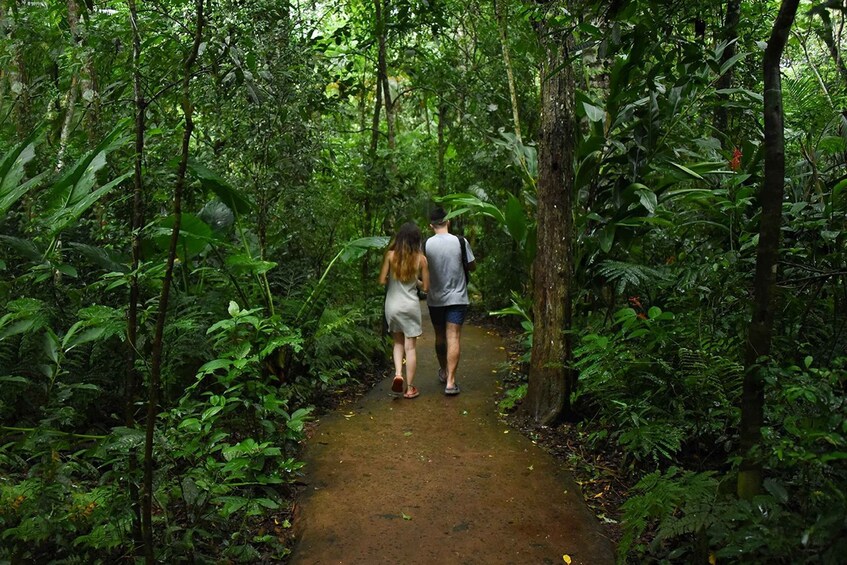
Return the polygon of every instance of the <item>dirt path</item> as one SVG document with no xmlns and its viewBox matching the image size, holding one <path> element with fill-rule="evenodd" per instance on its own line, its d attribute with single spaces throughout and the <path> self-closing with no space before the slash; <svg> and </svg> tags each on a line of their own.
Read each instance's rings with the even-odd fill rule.
<svg viewBox="0 0 847 565">
<path fill-rule="evenodd" d="M 494 400 L 498 367 L 506 358 L 500 338 L 470 325 L 464 328 L 462 359 L 458 373 L 462 394 L 447 398 L 438 382 L 431 325 L 424 319 L 424 334 L 418 341 L 419 368 L 416 383 L 422 394 L 414 400 L 389 397 L 390 379 L 386 379 L 348 410 L 328 415 L 321 420 L 305 451 L 307 485 L 299 500 L 295 520 L 296 545 L 291 562 L 297 564 L 419 564 L 525 564 L 562 563 L 567 554 L 573 563 L 599 565 L 614 562 L 612 546 L 601 534 L 594 516 L 588 511 L 571 476 L 545 452 L 498 420 Z"/>
</svg>

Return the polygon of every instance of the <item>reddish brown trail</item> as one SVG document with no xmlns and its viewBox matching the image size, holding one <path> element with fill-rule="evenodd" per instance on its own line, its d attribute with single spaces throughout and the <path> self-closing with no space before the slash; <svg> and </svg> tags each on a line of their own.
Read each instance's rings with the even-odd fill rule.
<svg viewBox="0 0 847 565">
<path fill-rule="evenodd" d="M 423 336 L 418 340 L 418 373 L 415 382 L 422 394 L 416 399 L 391 398 L 389 377 L 355 404 L 322 418 L 309 441 L 304 455 L 306 487 L 299 498 L 295 520 L 296 543 L 291 564 L 528 564 L 563 563 L 566 555 L 575 564 L 601 565 L 614 562 L 612 545 L 604 537 L 567 470 L 529 440 L 499 420 L 494 399 L 500 367 L 506 358 L 502 341 L 494 334 L 472 326 L 464 327 L 459 375 L 461 394 L 447 398 L 438 380 L 431 325 L 425 316 Z"/>
</svg>

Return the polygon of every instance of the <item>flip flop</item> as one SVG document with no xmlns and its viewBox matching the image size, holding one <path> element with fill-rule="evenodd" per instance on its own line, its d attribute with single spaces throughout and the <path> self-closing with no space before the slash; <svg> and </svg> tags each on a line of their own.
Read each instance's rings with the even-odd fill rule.
<svg viewBox="0 0 847 565">
<path fill-rule="evenodd" d="M 418 397 L 420 393 L 419 392 L 417 388 L 413 386 L 410 386 L 404 395 L 403 394 L 404 398 L 411 399 Z"/>
<path fill-rule="evenodd" d="M 458 384 L 457 384 L 453 387 L 446 387 L 444 390 L 444 394 L 450 396 L 454 395 L 458 395 L 460 393 L 460 389 Z"/>
<path fill-rule="evenodd" d="M 404 386 L 404 378 L 400 375 L 396 375 L 392 383 L 391 391 L 395 393 L 402 393 Z"/>
</svg>

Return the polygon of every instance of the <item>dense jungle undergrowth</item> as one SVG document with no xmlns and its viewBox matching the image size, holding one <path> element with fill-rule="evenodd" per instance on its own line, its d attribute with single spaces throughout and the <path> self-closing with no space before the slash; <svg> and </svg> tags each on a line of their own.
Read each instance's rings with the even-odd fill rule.
<svg viewBox="0 0 847 565">
<path fill-rule="evenodd" d="M 297 454 L 310 418 L 381 374 L 390 353 L 381 332 L 382 290 L 376 282 L 381 255 L 398 226 L 410 219 L 426 229 L 428 210 L 438 202 L 450 210 L 451 228 L 467 237 L 479 264 L 470 281 L 475 309 L 520 333 L 498 408 L 574 468 L 599 519 L 611 525 L 621 563 L 837 563 L 847 552 L 847 80 L 843 49 L 847 7 L 839 0 L 567 1 L 388 0 L 311 2 L 304 0 L 0 0 L 0 563 L 285 562 L 290 552 L 290 506 L 303 467 Z"/>
</svg>

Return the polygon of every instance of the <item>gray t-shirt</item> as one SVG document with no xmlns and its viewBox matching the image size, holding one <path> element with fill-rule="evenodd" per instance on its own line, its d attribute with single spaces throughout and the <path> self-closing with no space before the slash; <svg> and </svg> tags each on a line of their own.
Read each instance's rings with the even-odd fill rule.
<svg viewBox="0 0 847 565">
<path fill-rule="evenodd" d="M 430 278 L 430 288 L 427 297 L 427 305 L 437 307 L 469 304 L 469 300 L 462 261 L 461 245 L 457 236 L 450 234 L 436 234 L 426 241 L 425 250 L 428 263 Z M 475 260 L 470 245 L 466 242 L 467 259 L 469 264 Z"/>
</svg>

